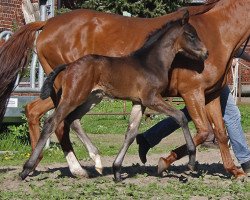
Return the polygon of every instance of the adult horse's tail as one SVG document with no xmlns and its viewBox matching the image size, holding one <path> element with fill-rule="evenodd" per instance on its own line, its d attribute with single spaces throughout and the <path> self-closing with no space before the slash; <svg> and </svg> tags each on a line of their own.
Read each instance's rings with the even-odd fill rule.
<svg viewBox="0 0 250 200">
<path fill-rule="evenodd" d="M 46 23 L 41 21 L 40 22 L 36 22 L 28 24 L 19 29 L 8 41 L 1 46 L 0 51 L 0 109 L 0 123 L 2 122 L 5 111 L 7 106 L 7 102 L 14 88 L 15 83 L 19 72 L 22 74 L 27 64 L 28 56 L 31 52 L 36 36 L 36 31 L 40 30 Z"/>
</svg>

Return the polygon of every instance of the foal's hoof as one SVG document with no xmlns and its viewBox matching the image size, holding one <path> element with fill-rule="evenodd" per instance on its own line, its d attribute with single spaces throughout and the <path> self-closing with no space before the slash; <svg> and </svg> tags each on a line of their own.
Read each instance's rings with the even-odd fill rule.
<svg viewBox="0 0 250 200">
<path fill-rule="evenodd" d="M 24 180 L 29 174 L 32 170 L 28 169 L 23 169 L 23 170 L 19 175 L 22 180 Z"/>
<path fill-rule="evenodd" d="M 79 177 L 82 178 L 80 177 L 85 178 L 89 178 L 89 176 L 86 170 L 82 169 L 80 170 L 71 171 L 72 175 L 76 177 Z"/>
<path fill-rule="evenodd" d="M 164 171 L 167 170 L 170 165 L 171 164 L 167 163 L 166 159 L 165 159 L 161 157 L 158 162 L 158 174 L 160 174 Z"/>
<path fill-rule="evenodd" d="M 187 167 L 190 169 L 188 170 L 195 171 L 196 169 L 196 164 L 191 163 L 193 164 L 189 163 L 188 162 Z"/>
<path fill-rule="evenodd" d="M 92 158 L 95 162 L 95 168 L 98 173 L 102 175 L 103 171 L 103 168 L 100 155 L 97 154 L 97 155 L 92 156 Z"/>
<path fill-rule="evenodd" d="M 121 182 L 123 180 L 121 175 L 121 171 L 120 167 L 117 167 L 113 165 L 114 180 L 116 182 Z"/>
<path fill-rule="evenodd" d="M 103 174 L 103 168 L 101 168 L 95 167 L 96 171 L 101 175 Z"/>
<path fill-rule="evenodd" d="M 114 181 L 117 182 L 121 182 L 123 180 L 121 176 L 121 173 L 117 172 L 115 173 L 114 174 Z"/>
</svg>

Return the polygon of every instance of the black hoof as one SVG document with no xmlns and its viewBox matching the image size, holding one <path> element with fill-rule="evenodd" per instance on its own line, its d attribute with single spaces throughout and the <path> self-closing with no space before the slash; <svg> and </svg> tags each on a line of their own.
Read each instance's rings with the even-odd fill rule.
<svg viewBox="0 0 250 200">
<path fill-rule="evenodd" d="M 28 176 L 31 171 L 32 170 L 27 169 L 23 169 L 23 170 L 19 175 L 22 180 L 23 180 Z"/>
<path fill-rule="evenodd" d="M 194 171 L 196 171 L 196 161 L 195 163 L 191 163 L 189 162 L 187 166 L 188 166 L 189 170 Z"/>
<path fill-rule="evenodd" d="M 114 180 L 116 182 L 121 182 L 123 180 L 121 176 L 121 169 L 119 167 L 113 166 Z"/>
<path fill-rule="evenodd" d="M 118 183 L 123 181 L 122 177 L 120 176 L 122 175 L 115 175 L 114 180 L 114 182 Z"/>
</svg>

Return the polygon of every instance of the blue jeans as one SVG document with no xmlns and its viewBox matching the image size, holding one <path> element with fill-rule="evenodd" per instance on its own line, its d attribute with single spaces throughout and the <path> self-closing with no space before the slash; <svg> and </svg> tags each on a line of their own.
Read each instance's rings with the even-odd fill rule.
<svg viewBox="0 0 250 200">
<path fill-rule="evenodd" d="M 220 97 L 223 117 L 225 123 L 232 148 L 237 159 L 240 164 L 244 163 L 250 160 L 250 150 L 248 147 L 244 133 L 242 129 L 241 122 L 241 117 L 240 112 L 238 108 L 235 104 L 231 94 L 228 86 L 223 89 Z M 149 143 L 150 147 L 154 147 L 156 145 L 165 137 L 169 135 L 180 127 L 178 123 L 171 117 L 168 117 L 157 124 L 145 132 L 143 134 L 145 138 Z M 185 106 L 182 110 L 189 122 L 191 119 Z"/>
</svg>

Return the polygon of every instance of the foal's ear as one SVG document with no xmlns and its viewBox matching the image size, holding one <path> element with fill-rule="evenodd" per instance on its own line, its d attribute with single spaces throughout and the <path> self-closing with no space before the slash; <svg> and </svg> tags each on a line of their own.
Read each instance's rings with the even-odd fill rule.
<svg viewBox="0 0 250 200">
<path fill-rule="evenodd" d="M 187 9 L 183 16 L 182 21 L 182 25 L 184 25 L 188 23 L 189 19 L 189 12 Z"/>
</svg>

